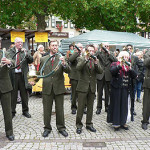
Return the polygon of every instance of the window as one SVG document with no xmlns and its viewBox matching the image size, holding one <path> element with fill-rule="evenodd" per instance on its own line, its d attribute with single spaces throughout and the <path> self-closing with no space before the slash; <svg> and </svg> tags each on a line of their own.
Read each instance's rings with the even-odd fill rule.
<svg viewBox="0 0 150 150">
<path fill-rule="evenodd" d="M 70 28 L 74 28 L 74 23 L 73 25 L 70 21 Z"/>
<path fill-rule="evenodd" d="M 68 22 L 64 22 L 64 28 L 68 28 Z"/>
<path fill-rule="evenodd" d="M 53 15 L 51 18 L 51 24 L 52 28 L 55 28 L 55 17 Z"/>
<path fill-rule="evenodd" d="M 56 21 L 56 27 L 58 24 L 60 28 L 62 25 L 62 21 Z"/>
</svg>

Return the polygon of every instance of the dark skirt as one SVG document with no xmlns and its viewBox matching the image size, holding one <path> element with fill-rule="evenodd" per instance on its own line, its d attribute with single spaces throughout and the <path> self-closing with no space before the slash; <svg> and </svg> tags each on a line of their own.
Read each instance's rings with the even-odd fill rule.
<svg viewBox="0 0 150 150">
<path fill-rule="evenodd" d="M 110 104 L 108 109 L 107 120 L 108 123 L 112 123 L 114 125 L 122 125 L 126 124 L 128 112 L 128 89 L 126 88 L 114 88 L 112 85 L 111 87 L 110 100 Z"/>
</svg>

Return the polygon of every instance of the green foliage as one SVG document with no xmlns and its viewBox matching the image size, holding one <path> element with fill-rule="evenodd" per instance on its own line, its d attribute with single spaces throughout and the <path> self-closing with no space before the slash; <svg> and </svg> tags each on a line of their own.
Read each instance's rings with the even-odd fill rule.
<svg viewBox="0 0 150 150">
<path fill-rule="evenodd" d="M 150 23 L 150 0 L 12 0 L 14 1 L 6 0 L 1 0 L 0 21 L 0 27 L 6 27 L 6 25 L 17 27 L 17 25 L 28 23 L 26 26 L 31 26 L 31 21 L 34 29 L 37 23 L 37 29 L 45 29 L 46 27 L 45 21 L 45 17 L 52 14 L 59 16 L 66 21 L 71 20 L 75 24 L 76 28 L 83 28 L 85 27 L 90 30 L 97 29 L 104 29 L 108 30 L 121 31 L 136 32 L 141 30 L 146 31 L 150 31 L 150 26 L 147 25 Z M 137 17 L 142 24 L 137 24 Z M 34 16 L 38 19 L 30 20 Z"/>
</svg>

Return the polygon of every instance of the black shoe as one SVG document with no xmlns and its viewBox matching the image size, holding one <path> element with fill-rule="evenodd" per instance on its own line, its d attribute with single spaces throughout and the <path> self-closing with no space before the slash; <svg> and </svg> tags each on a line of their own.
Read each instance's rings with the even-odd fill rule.
<svg viewBox="0 0 150 150">
<path fill-rule="evenodd" d="M 14 141 L 14 135 L 9 135 L 11 136 L 5 136 L 9 139 L 7 140 Z"/>
<path fill-rule="evenodd" d="M 90 130 L 92 132 L 96 132 L 96 129 L 93 127 L 91 127 L 87 126 L 86 129 Z"/>
<path fill-rule="evenodd" d="M 17 104 L 22 104 L 22 101 L 18 101 Z"/>
<path fill-rule="evenodd" d="M 16 116 L 14 115 L 16 114 L 12 113 L 12 119 Z"/>
<path fill-rule="evenodd" d="M 51 131 L 48 130 L 44 130 L 43 134 L 41 135 L 44 137 L 48 137 L 48 135 L 49 135 Z"/>
<path fill-rule="evenodd" d="M 133 115 L 137 115 L 135 111 L 134 110 Z"/>
<path fill-rule="evenodd" d="M 125 130 L 129 130 L 128 126 L 126 125 L 122 125 L 121 128 Z"/>
<path fill-rule="evenodd" d="M 31 118 L 31 115 L 27 112 L 23 112 L 23 115 L 28 118 Z"/>
<path fill-rule="evenodd" d="M 72 110 L 72 114 L 76 114 L 76 110 Z"/>
<path fill-rule="evenodd" d="M 120 127 L 114 127 L 114 131 L 119 131 Z"/>
<path fill-rule="evenodd" d="M 85 107 L 84 110 L 84 114 L 87 114 L 87 111 Z"/>
<path fill-rule="evenodd" d="M 77 134 L 81 134 L 82 133 L 82 129 L 81 128 L 77 128 L 76 131 Z"/>
<path fill-rule="evenodd" d="M 68 135 L 68 134 L 64 129 L 63 131 L 59 131 L 59 133 L 63 135 L 65 137 L 69 136 Z"/>
<path fill-rule="evenodd" d="M 100 114 L 101 113 L 101 109 L 97 109 L 96 114 Z"/>
<path fill-rule="evenodd" d="M 142 123 L 142 129 L 147 130 L 147 125 L 149 124 L 145 123 Z"/>
</svg>

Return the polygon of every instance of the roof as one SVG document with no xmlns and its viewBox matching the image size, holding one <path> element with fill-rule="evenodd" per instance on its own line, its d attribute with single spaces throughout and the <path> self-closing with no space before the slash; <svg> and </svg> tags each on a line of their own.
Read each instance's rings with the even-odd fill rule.
<svg viewBox="0 0 150 150">
<path fill-rule="evenodd" d="M 33 38 L 35 36 L 35 32 L 46 32 L 50 33 L 52 31 L 50 30 L 43 30 L 39 31 L 35 30 L 21 29 L 4 29 L 0 28 L 0 37 L 5 38 L 10 38 L 10 33 L 11 31 L 20 32 L 25 32 L 25 37 L 28 38 Z"/>
<path fill-rule="evenodd" d="M 140 47 L 150 47 L 150 40 L 133 33 L 125 32 L 108 31 L 106 30 L 95 30 L 88 32 L 72 38 L 66 39 L 62 41 L 62 49 L 66 49 L 65 47 L 70 44 L 73 42 L 77 43 L 79 42 L 83 44 L 84 45 L 91 43 L 94 44 L 99 44 L 103 42 L 107 42 L 111 45 L 120 45 L 124 46 L 128 44 L 132 44 L 133 46 Z"/>
</svg>

